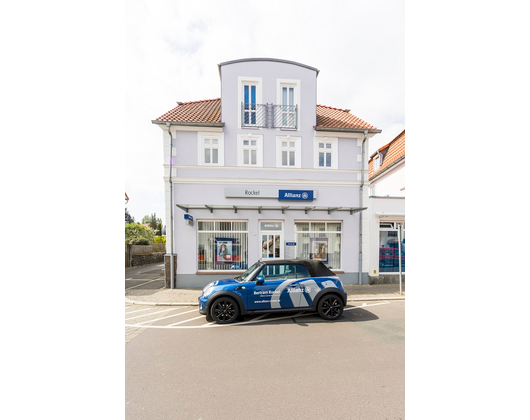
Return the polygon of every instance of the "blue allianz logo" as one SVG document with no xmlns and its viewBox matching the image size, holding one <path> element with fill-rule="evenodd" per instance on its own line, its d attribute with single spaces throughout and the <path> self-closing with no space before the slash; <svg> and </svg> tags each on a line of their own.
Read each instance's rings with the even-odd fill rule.
<svg viewBox="0 0 530 420">
<path fill-rule="evenodd" d="M 281 201 L 313 201 L 313 190 L 279 190 L 279 195 L 278 199 Z"/>
</svg>

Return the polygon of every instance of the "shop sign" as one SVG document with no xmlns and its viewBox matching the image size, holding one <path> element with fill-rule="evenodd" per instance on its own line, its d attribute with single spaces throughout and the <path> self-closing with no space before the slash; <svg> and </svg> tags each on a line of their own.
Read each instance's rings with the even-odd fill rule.
<svg viewBox="0 0 530 420">
<path fill-rule="evenodd" d="M 313 190 L 279 190 L 279 194 L 278 199 L 281 201 L 313 201 L 314 197 L 313 196 Z"/>
<path fill-rule="evenodd" d="M 241 188 L 225 187 L 225 198 L 278 198 L 278 189 L 270 188 Z"/>
</svg>

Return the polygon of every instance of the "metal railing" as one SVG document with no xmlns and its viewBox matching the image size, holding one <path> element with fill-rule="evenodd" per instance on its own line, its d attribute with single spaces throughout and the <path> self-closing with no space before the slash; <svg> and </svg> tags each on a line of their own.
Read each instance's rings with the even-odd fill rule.
<svg viewBox="0 0 530 420">
<path fill-rule="evenodd" d="M 256 104 L 241 103 L 241 127 L 271 128 L 297 129 L 298 123 L 298 105 Z"/>
</svg>

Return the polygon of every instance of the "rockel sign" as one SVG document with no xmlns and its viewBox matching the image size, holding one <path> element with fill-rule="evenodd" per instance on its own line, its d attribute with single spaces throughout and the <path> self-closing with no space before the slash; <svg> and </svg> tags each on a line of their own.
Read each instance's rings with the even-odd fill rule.
<svg viewBox="0 0 530 420">
<path fill-rule="evenodd" d="M 275 198 L 281 201 L 313 201 L 316 197 L 316 191 L 312 190 L 288 190 L 269 188 L 241 188 L 225 187 L 225 198 Z"/>
</svg>

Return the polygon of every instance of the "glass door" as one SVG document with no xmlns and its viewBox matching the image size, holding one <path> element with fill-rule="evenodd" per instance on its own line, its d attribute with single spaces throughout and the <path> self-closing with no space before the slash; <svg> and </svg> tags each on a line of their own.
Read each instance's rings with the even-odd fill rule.
<svg viewBox="0 0 530 420">
<path fill-rule="evenodd" d="M 283 249 L 282 245 L 283 241 L 283 221 L 260 221 L 260 236 L 261 258 L 266 259 L 278 259 L 283 258 Z"/>
</svg>

